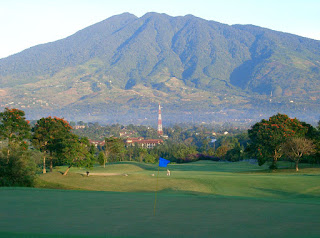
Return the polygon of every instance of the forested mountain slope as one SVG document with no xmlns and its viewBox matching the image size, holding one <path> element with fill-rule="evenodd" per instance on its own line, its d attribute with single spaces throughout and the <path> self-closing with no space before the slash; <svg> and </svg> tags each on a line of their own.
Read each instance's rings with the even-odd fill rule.
<svg viewBox="0 0 320 238">
<path fill-rule="evenodd" d="M 204 113 L 233 109 L 240 113 L 246 110 L 256 111 L 287 110 L 289 113 L 315 111 L 320 101 L 320 41 L 305 38 L 250 25 L 228 25 L 206 20 L 190 15 L 179 17 L 172 17 L 165 14 L 149 13 L 139 18 L 127 12 L 107 19 L 84 29 L 67 38 L 54 42 L 36 46 L 14 55 L 0 60 L 0 106 L 14 106 L 24 108 L 32 114 L 56 112 L 67 117 L 89 115 L 100 119 L 109 116 L 148 114 L 155 109 L 155 105 L 160 101 L 171 112 L 188 114 L 193 112 Z"/>
</svg>

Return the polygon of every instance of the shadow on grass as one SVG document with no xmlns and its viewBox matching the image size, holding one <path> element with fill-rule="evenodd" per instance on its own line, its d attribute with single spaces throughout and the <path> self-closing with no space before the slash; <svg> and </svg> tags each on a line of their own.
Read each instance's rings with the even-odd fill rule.
<svg viewBox="0 0 320 238">
<path fill-rule="evenodd" d="M 263 188 L 253 187 L 254 189 L 271 194 L 272 194 L 272 198 L 273 197 L 290 200 L 299 199 L 308 199 L 308 202 L 311 198 L 314 201 L 319 201 L 316 203 L 320 203 L 320 200 L 319 196 L 315 195 L 307 194 L 296 192 L 289 192 L 281 190 L 277 190 L 273 189 Z"/>
<path fill-rule="evenodd" d="M 61 184 L 57 183 L 51 182 L 46 181 L 39 178 L 38 178 L 36 182 L 34 187 L 36 188 L 47 189 L 53 189 L 70 190 L 83 190 L 83 189 L 66 185 Z"/>
<path fill-rule="evenodd" d="M 169 188 L 167 188 L 157 191 L 158 194 L 165 195 L 173 195 L 190 196 L 209 196 L 216 197 L 217 195 L 210 193 L 201 192 L 186 190 L 177 190 Z M 153 193 L 155 193 L 154 191 Z"/>
<path fill-rule="evenodd" d="M 94 236 L 76 235 L 69 235 L 63 234 L 65 235 L 57 234 L 44 234 L 30 233 L 6 232 L 0 232 L 0 237 L 11 238 L 86 238 L 95 237 L 99 238 L 100 237 L 105 237 L 103 236 Z"/>
<path fill-rule="evenodd" d="M 312 165 L 304 165 L 304 166 L 300 168 L 298 172 L 293 168 L 289 166 L 279 166 L 278 169 L 274 170 L 268 168 L 269 166 L 267 165 L 263 168 L 262 166 L 260 170 L 242 171 L 239 172 L 243 173 L 252 173 L 263 174 L 268 173 L 266 174 L 283 175 L 289 175 L 308 176 L 320 176 L 320 167 L 316 167 Z"/>
</svg>

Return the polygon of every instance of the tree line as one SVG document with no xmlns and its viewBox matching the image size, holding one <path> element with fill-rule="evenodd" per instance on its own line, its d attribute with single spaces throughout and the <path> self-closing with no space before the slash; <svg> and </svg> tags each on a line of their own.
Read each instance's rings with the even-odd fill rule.
<svg viewBox="0 0 320 238">
<path fill-rule="evenodd" d="M 256 159 L 260 165 L 270 163 L 270 169 L 276 169 L 278 160 L 290 160 L 294 162 L 298 171 L 299 162 L 304 161 L 310 163 L 320 163 L 320 122 L 316 128 L 295 118 L 291 119 L 287 115 L 278 114 L 256 123 L 248 130 L 242 130 L 229 128 L 229 133 L 215 134 L 211 126 L 181 125 L 164 128 L 164 132 L 169 138 L 162 144 L 152 149 L 143 148 L 138 146 L 126 146 L 125 141 L 116 134 L 123 129 L 134 131 L 139 135 L 143 135 L 148 138 L 156 137 L 156 130 L 150 127 L 130 125 L 126 127 L 119 125 L 108 126 L 111 136 L 104 138 L 104 145 L 96 147 L 90 143 L 85 131 L 81 131 L 81 135 L 76 135 L 71 126 L 66 120 L 56 117 L 48 117 L 39 119 L 31 124 L 25 117 L 23 110 L 6 108 L 0 115 L 0 186 L 34 186 L 36 175 L 41 169 L 43 173 L 52 172 L 54 166 L 61 165 L 68 166 L 62 175 L 66 175 L 72 166 L 91 168 L 96 162 L 105 167 L 108 162 L 127 161 L 133 161 L 151 163 L 156 163 L 159 157 L 163 157 L 173 162 L 180 163 L 191 162 L 199 160 L 210 160 L 219 161 L 223 160 L 233 162 L 248 159 Z M 94 124 L 98 131 L 102 131 L 100 125 Z M 91 128 L 88 132 L 93 133 L 95 129 Z M 224 128 L 219 132 L 223 132 Z"/>
<path fill-rule="evenodd" d="M 25 118 L 25 114 L 22 110 L 5 108 L 5 111 L 0 113 L 0 134 L 1 142 L 0 165 L 0 186 L 34 186 L 37 169 L 37 164 L 35 158 L 41 156 L 42 158 L 42 172 L 46 174 L 47 168 L 47 164 L 49 161 L 49 170 L 53 171 L 53 161 L 57 164 L 67 165 L 68 167 L 64 174 L 65 176 L 72 166 L 92 167 L 94 160 L 94 146 L 90 144 L 87 138 L 81 138 L 71 132 L 72 128 L 66 120 L 56 117 L 48 117 L 39 119 L 32 128 L 30 122 Z"/>
</svg>

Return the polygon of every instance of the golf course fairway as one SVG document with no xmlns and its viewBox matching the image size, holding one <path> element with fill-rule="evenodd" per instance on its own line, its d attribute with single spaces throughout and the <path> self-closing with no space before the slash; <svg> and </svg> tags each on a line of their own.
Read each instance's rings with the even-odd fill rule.
<svg viewBox="0 0 320 238">
<path fill-rule="evenodd" d="M 271 173 L 263 171 L 254 165 L 247 163 L 230 163 L 199 162 L 185 165 L 169 165 L 173 175 L 167 178 L 162 170 L 157 178 L 156 166 L 136 163 L 119 163 L 111 165 L 107 168 L 95 168 L 90 172 L 123 172 L 129 176 L 84 176 L 81 169 L 73 169 L 68 176 L 63 176 L 56 171 L 40 177 L 41 182 L 39 187 L 67 187 L 73 190 L 40 188 L 0 188 L 0 237 L 7 237 L 236 237 L 320 237 L 320 200 L 319 191 L 320 173 L 319 169 L 303 170 L 298 174 L 286 171 Z M 155 183 L 158 178 L 159 185 L 155 211 Z M 125 182 L 130 185 L 125 186 Z"/>
</svg>

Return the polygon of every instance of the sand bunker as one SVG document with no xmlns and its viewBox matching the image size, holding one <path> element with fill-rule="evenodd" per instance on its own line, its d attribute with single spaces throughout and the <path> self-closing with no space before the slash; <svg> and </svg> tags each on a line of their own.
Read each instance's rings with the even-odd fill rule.
<svg viewBox="0 0 320 238">
<path fill-rule="evenodd" d="M 128 176 L 127 174 L 117 173 L 91 173 L 90 171 L 89 176 Z M 83 175 L 87 175 L 87 173 L 80 173 Z"/>
</svg>

